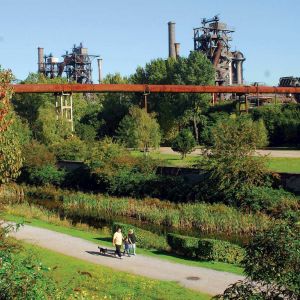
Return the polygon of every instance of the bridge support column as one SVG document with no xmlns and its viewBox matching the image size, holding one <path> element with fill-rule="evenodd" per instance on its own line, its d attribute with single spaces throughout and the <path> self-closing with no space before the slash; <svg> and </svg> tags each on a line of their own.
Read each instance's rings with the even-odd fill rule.
<svg viewBox="0 0 300 300">
<path fill-rule="evenodd" d="M 73 102 L 72 93 L 56 93 L 55 96 L 55 104 L 56 108 L 57 120 L 62 119 L 63 119 L 69 122 L 71 127 L 71 131 L 73 132 L 74 131 L 73 112 Z"/>
</svg>

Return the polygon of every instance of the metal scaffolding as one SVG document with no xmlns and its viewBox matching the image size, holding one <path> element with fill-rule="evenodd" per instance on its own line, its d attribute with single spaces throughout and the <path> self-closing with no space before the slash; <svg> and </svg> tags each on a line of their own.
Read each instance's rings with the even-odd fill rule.
<svg viewBox="0 0 300 300">
<path fill-rule="evenodd" d="M 72 133 L 74 131 L 73 112 L 73 100 L 72 93 L 56 93 L 55 96 L 55 103 L 57 120 L 65 120 L 70 123 Z"/>
</svg>

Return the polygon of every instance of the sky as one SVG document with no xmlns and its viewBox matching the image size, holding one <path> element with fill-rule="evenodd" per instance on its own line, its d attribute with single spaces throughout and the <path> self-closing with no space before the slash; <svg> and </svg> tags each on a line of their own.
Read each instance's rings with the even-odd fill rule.
<svg viewBox="0 0 300 300">
<path fill-rule="evenodd" d="M 143 66 L 152 59 L 168 57 L 168 21 L 174 21 L 176 25 L 176 41 L 181 43 L 181 55 L 186 57 L 193 48 L 193 28 L 200 26 L 202 18 L 210 18 L 218 13 L 222 21 L 235 30 L 231 44 L 233 50 L 240 50 L 246 58 L 244 65 L 244 78 L 247 83 L 263 82 L 269 85 L 277 85 L 280 77 L 285 76 L 293 76 L 300 77 L 300 64 L 299 60 L 300 40 L 300 19 L 299 15 L 300 7 L 300 0 L 205 0 L 113 0 L 109 1 L 95 0 L 53 0 L 49 1 L 39 0 L 0 0 L 1 21 L 0 34 L 0 65 L 5 69 L 10 68 L 17 79 L 24 80 L 29 73 L 37 71 L 37 47 L 43 47 L 46 54 L 52 53 L 55 57 L 60 57 L 75 44 L 82 42 L 84 46 L 88 48 L 90 54 L 99 54 L 103 59 L 103 74 L 119 72 L 123 75 L 129 75 L 135 72 L 138 65 Z M 97 68 L 95 60 L 93 66 L 93 78 L 97 81 Z"/>
</svg>

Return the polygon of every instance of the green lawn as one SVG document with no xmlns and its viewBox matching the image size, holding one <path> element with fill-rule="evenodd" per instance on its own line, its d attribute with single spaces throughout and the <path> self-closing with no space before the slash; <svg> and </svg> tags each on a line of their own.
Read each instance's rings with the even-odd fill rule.
<svg viewBox="0 0 300 300">
<path fill-rule="evenodd" d="M 185 158 L 183 159 L 182 160 L 180 155 L 174 154 L 163 154 L 155 151 L 149 153 L 150 157 L 160 160 L 160 164 L 163 166 L 184 167 L 190 167 L 198 162 L 201 157 L 200 155 L 198 156 L 193 156 L 189 155 Z M 131 154 L 136 157 L 140 157 L 143 156 L 143 153 L 139 151 L 131 151 Z"/>
<path fill-rule="evenodd" d="M 111 238 L 109 235 L 99 232 L 90 232 L 68 227 L 59 226 L 43 221 L 35 219 L 25 219 L 21 217 L 9 215 L 1 215 L 1 217 L 9 221 L 26 224 L 38 227 L 43 228 L 77 237 L 96 243 L 101 243 L 102 246 L 112 247 Z M 203 267 L 215 270 L 220 271 L 228 272 L 240 275 L 244 274 L 243 273 L 243 268 L 231 264 L 219 262 L 212 262 L 195 260 L 181 257 L 165 252 L 154 250 L 138 249 L 138 253 L 149 256 L 170 261 L 175 263 L 179 263 L 192 266 Z"/>
<path fill-rule="evenodd" d="M 53 277 L 60 288 L 67 294 L 71 293 L 70 299 L 114 299 L 118 300 L 133 299 L 141 299 L 145 300 L 156 299 L 167 300 L 171 299 L 178 300 L 184 299 L 191 300 L 203 300 L 210 299 L 211 296 L 184 288 L 173 282 L 155 280 L 123 272 L 113 270 L 110 268 L 97 265 L 54 252 L 43 248 L 23 243 L 25 250 L 36 255 L 40 261 L 46 266 L 50 268 L 49 276 Z"/>
<path fill-rule="evenodd" d="M 267 159 L 269 160 L 268 167 L 273 171 L 281 172 L 294 173 L 300 173 L 300 158 L 277 158 L 271 157 Z"/>
<path fill-rule="evenodd" d="M 195 156 L 189 155 L 184 159 L 182 160 L 180 155 L 174 154 L 162 154 L 158 152 L 150 152 L 149 155 L 154 158 L 160 160 L 160 164 L 163 166 L 182 167 L 191 167 L 198 162 L 201 158 L 201 156 Z M 267 164 L 270 170 L 277 172 L 300 173 L 300 158 L 293 158 L 269 157 Z M 144 154 L 139 151 L 133 151 L 130 153 L 134 156 L 141 156 Z"/>
</svg>

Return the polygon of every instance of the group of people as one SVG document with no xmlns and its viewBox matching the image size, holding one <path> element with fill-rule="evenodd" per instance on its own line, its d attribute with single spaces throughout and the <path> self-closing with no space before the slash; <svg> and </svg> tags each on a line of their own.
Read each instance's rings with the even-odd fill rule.
<svg viewBox="0 0 300 300">
<path fill-rule="evenodd" d="M 136 256 L 136 237 L 134 233 L 133 229 L 130 229 L 127 236 L 123 236 L 121 228 L 117 228 L 117 230 L 114 234 L 113 239 L 113 244 L 116 248 L 115 252 L 115 256 L 120 258 L 121 260 L 122 256 L 121 249 L 124 242 L 124 248 L 123 255 L 127 254 L 128 258 L 132 255 Z"/>
</svg>

